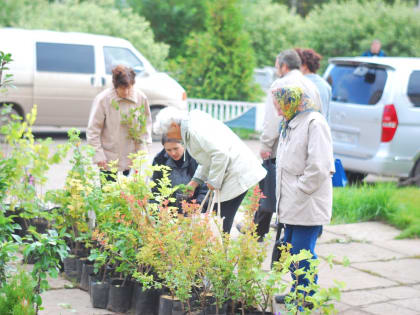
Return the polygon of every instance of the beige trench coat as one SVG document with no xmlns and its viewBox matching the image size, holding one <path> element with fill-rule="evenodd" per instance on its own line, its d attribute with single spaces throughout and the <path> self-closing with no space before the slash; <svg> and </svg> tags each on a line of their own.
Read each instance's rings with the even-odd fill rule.
<svg viewBox="0 0 420 315">
<path fill-rule="evenodd" d="M 276 88 L 288 86 L 294 86 L 301 87 L 306 95 L 308 95 L 313 102 L 321 108 L 322 108 L 322 103 L 318 89 L 311 80 L 307 78 L 298 70 L 292 70 L 282 77 L 274 81 L 267 96 L 265 104 L 265 111 L 262 132 L 260 137 L 261 145 L 261 150 L 271 152 L 271 158 L 275 158 L 279 135 L 279 129 L 282 118 L 277 113 L 274 106 L 271 91 L 272 88 Z"/>
<path fill-rule="evenodd" d="M 335 171 L 333 156 L 333 150 L 330 129 L 324 116 L 317 112 L 304 112 L 292 119 L 285 137 L 280 136 L 277 152 L 276 161 L 277 184 L 276 189 L 278 222 L 288 224 L 309 226 L 329 224 L 331 218 L 332 210 L 332 176 Z"/>
<path fill-rule="evenodd" d="M 148 101 L 144 93 L 134 88 L 132 95 L 127 99 L 123 99 L 118 96 L 114 88 L 109 88 L 98 94 L 94 100 L 91 111 L 86 135 L 88 144 L 92 146 L 95 150 L 94 162 L 106 161 L 108 162 L 118 160 L 118 170 L 123 171 L 129 169 L 131 165 L 131 160 L 127 157 L 131 153 L 135 153 L 141 150 L 147 150 L 147 144 L 152 143 L 151 133 L 152 123 Z M 129 109 L 138 106 L 144 106 L 146 114 L 146 133 L 143 137 L 143 141 L 136 141 L 131 138 L 128 133 L 129 127 L 121 123 L 121 113 L 127 114 Z M 119 109 L 114 108 L 111 104 L 113 99 L 119 104 Z"/>
<path fill-rule="evenodd" d="M 239 137 L 232 132 L 226 125 L 207 114 L 197 110 L 189 112 L 189 118 L 181 122 L 181 131 L 182 139 L 188 152 L 196 160 L 199 165 L 194 175 L 193 179 L 200 183 L 208 183 L 221 191 L 220 197 L 221 202 L 233 199 L 249 189 L 265 177 L 266 171 L 261 165 L 261 163 L 254 154 Z"/>
</svg>

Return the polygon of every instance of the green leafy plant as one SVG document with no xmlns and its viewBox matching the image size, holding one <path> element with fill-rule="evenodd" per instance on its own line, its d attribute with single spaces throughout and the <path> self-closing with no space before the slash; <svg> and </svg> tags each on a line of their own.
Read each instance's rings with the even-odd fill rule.
<svg viewBox="0 0 420 315">
<path fill-rule="evenodd" d="M 42 302 L 41 293 L 48 289 L 47 274 L 56 279 L 59 272 L 60 262 L 66 258 L 69 250 L 65 242 L 64 238 L 68 237 L 64 229 L 59 232 L 55 230 L 49 230 L 44 234 L 39 234 L 32 228 L 30 228 L 31 235 L 28 239 L 32 242 L 26 245 L 23 251 L 25 259 L 31 255 L 37 259 L 34 265 L 31 274 L 34 281 L 36 281 L 36 286 L 34 291 L 36 308 L 36 314 L 38 314 L 38 310 L 43 309 L 41 308 Z"/>
<path fill-rule="evenodd" d="M 121 119 L 121 124 L 127 126 L 128 130 L 128 134 L 129 138 L 139 142 L 145 142 L 145 135 L 147 131 L 146 128 L 146 115 L 145 106 L 130 107 L 127 113 L 122 112 L 119 105 L 114 99 L 111 103 L 111 106 L 115 108 L 118 111 L 120 111 Z"/>
<path fill-rule="evenodd" d="M 0 289 L 0 314 L 5 315 L 36 315 L 35 302 L 35 297 L 34 290 L 36 286 L 36 283 L 26 271 L 21 270 L 12 276 L 7 283 L 4 284 Z"/>
</svg>

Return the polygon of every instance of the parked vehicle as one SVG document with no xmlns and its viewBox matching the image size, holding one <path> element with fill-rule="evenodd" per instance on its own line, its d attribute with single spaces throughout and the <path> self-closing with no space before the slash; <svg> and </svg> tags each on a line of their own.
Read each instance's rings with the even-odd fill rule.
<svg viewBox="0 0 420 315">
<path fill-rule="evenodd" d="M 0 104 L 13 104 L 15 113 L 24 116 L 35 103 L 38 107 L 37 126 L 78 127 L 87 127 L 88 120 L 92 102 L 95 96 L 102 90 L 112 86 L 112 75 L 111 71 L 114 66 L 121 63 L 132 67 L 137 74 L 136 81 L 136 86 L 142 90 L 148 98 L 152 112 L 153 119 L 159 110 L 166 106 L 173 106 L 183 109 L 187 109 L 186 92 L 176 81 L 164 73 L 158 72 L 142 54 L 136 50 L 132 44 L 124 39 L 107 36 L 70 32 L 59 32 L 40 30 L 29 30 L 9 28 L 2 28 L 0 32 L 0 50 L 12 54 L 13 61 L 10 65 L 9 73 L 13 74 L 13 82 L 17 89 L 9 89 L 8 93 L 0 95 Z"/>
<path fill-rule="evenodd" d="M 332 101 L 330 105 L 330 122 L 334 145 L 334 153 L 336 157 L 340 158 L 351 182 L 360 181 L 369 173 L 403 178 L 420 176 L 420 58 L 362 57 L 353 58 L 334 58 L 329 60 L 329 65 L 323 77 L 332 85 Z M 420 178 L 415 182 L 420 186 Z"/>
</svg>

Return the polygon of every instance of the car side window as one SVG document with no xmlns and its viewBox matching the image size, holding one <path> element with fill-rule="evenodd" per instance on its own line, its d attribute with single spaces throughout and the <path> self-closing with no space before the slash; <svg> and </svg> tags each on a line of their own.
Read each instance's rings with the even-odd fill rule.
<svg viewBox="0 0 420 315">
<path fill-rule="evenodd" d="M 134 69 L 135 72 L 142 72 L 144 68 L 143 64 L 132 51 L 127 48 L 120 47 L 116 47 L 104 46 L 105 69 L 107 74 L 112 74 L 112 70 L 115 66 L 119 64 L 123 64 L 130 67 Z"/>
<path fill-rule="evenodd" d="M 409 79 L 408 85 L 407 92 L 408 97 L 415 107 L 420 107 L 420 71 L 413 71 L 410 76 Z"/>
<path fill-rule="evenodd" d="M 95 66 L 94 47 L 89 45 L 81 45 L 43 42 L 36 42 L 36 67 L 37 71 L 74 73 L 89 74 L 95 74 Z"/>
<path fill-rule="evenodd" d="M 377 103 L 382 96 L 387 77 L 387 73 L 385 69 L 367 66 L 343 65 L 335 65 L 331 71 L 327 79 L 332 88 L 332 100 L 337 102 L 358 104 L 361 105 L 373 105 Z"/>
</svg>

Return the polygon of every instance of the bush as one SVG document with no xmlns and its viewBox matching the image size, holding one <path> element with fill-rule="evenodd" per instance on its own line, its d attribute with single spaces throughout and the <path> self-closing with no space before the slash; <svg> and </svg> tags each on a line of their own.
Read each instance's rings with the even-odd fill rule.
<svg viewBox="0 0 420 315">
<path fill-rule="evenodd" d="M 243 20 L 237 5 L 237 0 L 215 0 L 209 6 L 209 18 L 206 24 L 207 32 L 193 35 L 191 39 L 187 41 L 186 58 L 179 58 L 175 67 L 175 75 L 187 91 L 190 97 L 229 100 L 256 101 L 262 95 L 262 91 L 253 81 L 253 73 L 255 65 L 255 61 L 248 35 L 243 30 Z"/>
<path fill-rule="evenodd" d="M 379 0 L 362 2 L 355 0 L 351 0 L 343 3 L 334 1 L 316 8 L 308 15 L 301 31 L 305 36 L 305 40 L 299 44 L 305 47 L 310 47 L 325 56 L 324 65 L 329 57 L 340 56 L 359 56 L 366 50 L 370 48 L 371 41 L 376 38 L 382 41 L 382 48 L 388 56 L 420 56 L 420 43 L 417 39 L 420 35 L 420 12 L 402 2 L 397 2 L 393 5 L 388 5 Z"/>
<path fill-rule="evenodd" d="M 129 8 L 119 10 L 113 7 L 113 1 L 102 1 L 100 5 L 90 1 L 69 1 L 55 2 L 51 4 L 45 1 L 38 1 L 36 5 L 26 5 L 16 9 L 19 12 L 13 11 L 12 4 L 9 5 L 12 11 L 15 20 L 9 22 L 9 26 L 31 29 L 45 29 L 59 31 L 69 31 L 108 35 L 127 39 L 155 66 L 159 68 L 164 67 L 169 48 L 166 44 L 154 42 L 154 36 L 149 24 L 144 18 L 136 14 Z M 3 19 L 3 23 L 7 22 Z"/>
<path fill-rule="evenodd" d="M 9 282 L 4 285 L 0 290 L 0 314 L 5 315 L 32 315 L 36 313 L 34 306 L 34 295 L 35 283 L 29 275 L 26 272 L 22 271 L 12 277 Z"/>
<path fill-rule="evenodd" d="M 304 21 L 299 15 L 295 15 L 290 12 L 286 6 L 271 3 L 271 0 L 260 0 L 254 1 L 248 0 L 243 2 L 242 11 L 246 19 L 244 27 L 251 39 L 253 49 L 255 52 L 257 67 L 270 66 L 274 66 L 275 59 L 279 52 L 283 50 L 299 46 L 299 43 L 305 35 L 301 30 Z"/>
</svg>

